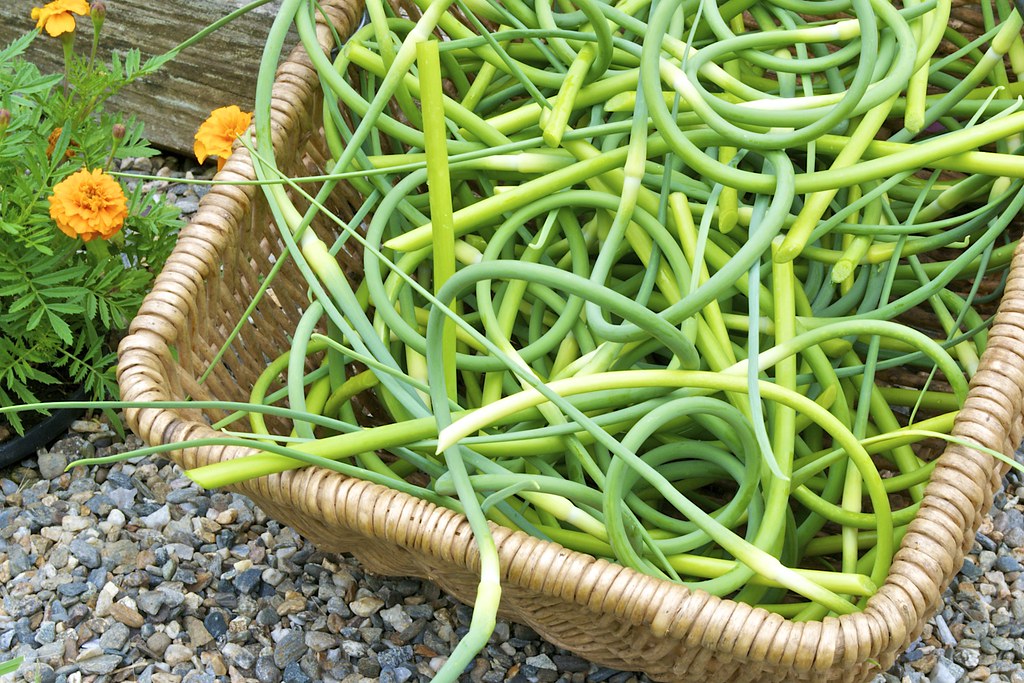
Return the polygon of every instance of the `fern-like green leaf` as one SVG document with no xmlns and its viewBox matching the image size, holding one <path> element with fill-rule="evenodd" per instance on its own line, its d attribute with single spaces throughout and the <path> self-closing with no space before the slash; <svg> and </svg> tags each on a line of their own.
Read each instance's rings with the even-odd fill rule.
<svg viewBox="0 0 1024 683">
<path fill-rule="evenodd" d="M 52 307 L 45 311 L 50 324 L 62 341 L 69 344 L 73 342 L 73 335 L 70 327 L 61 317 L 54 313 Z"/>
</svg>

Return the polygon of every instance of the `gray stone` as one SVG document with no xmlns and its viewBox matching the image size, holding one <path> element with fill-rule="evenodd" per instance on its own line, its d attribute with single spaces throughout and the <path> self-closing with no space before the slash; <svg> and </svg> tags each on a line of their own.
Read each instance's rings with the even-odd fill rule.
<svg viewBox="0 0 1024 683">
<path fill-rule="evenodd" d="M 308 649 L 306 644 L 304 635 L 300 629 L 293 629 L 283 636 L 274 647 L 273 657 L 274 663 L 278 668 L 284 668 L 289 664 L 299 660 Z"/>
<path fill-rule="evenodd" d="M 135 500 L 138 492 L 130 488 L 118 488 L 108 492 L 109 497 L 114 501 L 115 507 L 121 510 L 130 510 L 135 504 Z"/>
<path fill-rule="evenodd" d="M 261 683 L 280 683 L 282 680 L 282 673 L 271 657 L 263 656 L 257 659 L 255 666 L 254 673 L 257 679 Z"/>
<path fill-rule="evenodd" d="M 940 656 L 930 674 L 931 683 L 958 683 L 967 671 L 961 666 L 944 656 Z"/>
<path fill-rule="evenodd" d="M 1002 636 L 995 636 L 990 639 L 991 645 L 1001 651 L 1008 651 L 1014 649 L 1014 644 L 1012 640 Z"/>
<path fill-rule="evenodd" d="M 961 569 L 961 573 L 970 580 L 976 580 L 983 576 L 984 572 L 969 558 L 965 558 Z"/>
<path fill-rule="evenodd" d="M 141 518 L 141 520 L 146 527 L 155 530 L 162 530 L 171 520 L 170 510 L 168 505 L 163 505 L 152 513 Z"/>
<path fill-rule="evenodd" d="M 166 585 L 160 585 L 158 591 L 163 597 L 163 603 L 171 607 L 177 607 L 184 603 L 186 599 L 186 595 L 181 591 Z"/>
<path fill-rule="evenodd" d="M 360 642 L 352 640 L 343 640 L 341 643 L 342 652 L 349 658 L 357 658 L 362 657 L 366 654 L 367 646 Z"/>
<path fill-rule="evenodd" d="M 357 668 L 360 674 L 369 678 L 375 678 L 379 677 L 381 670 L 380 664 L 374 659 L 370 657 L 366 657 L 358 661 Z"/>
<path fill-rule="evenodd" d="M 78 559 L 81 564 L 90 569 L 94 569 L 100 567 L 102 563 L 102 559 L 100 550 L 86 542 L 83 538 L 76 538 L 71 541 L 69 548 L 72 554 Z"/>
<path fill-rule="evenodd" d="M 555 654 L 550 657 L 559 671 L 574 673 L 584 673 L 588 671 L 590 667 L 590 663 L 586 660 L 577 656 L 566 654 Z"/>
<path fill-rule="evenodd" d="M 994 565 L 997 557 L 995 552 L 984 550 L 978 554 L 978 562 L 981 569 L 986 572 L 991 570 Z"/>
<path fill-rule="evenodd" d="M 401 604 L 397 604 L 392 607 L 381 611 L 379 613 L 384 622 L 394 630 L 399 632 L 403 631 L 411 625 L 413 621 L 406 612 Z"/>
<path fill-rule="evenodd" d="M 5 650 L 10 650 L 14 642 L 15 632 L 12 628 L 0 633 L 0 649 Z"/>
<path fill-rule="evenodd" d="M 265 607 L 257 612 L 255 619 L 257 623 L 263 626 L 272 626 L 278 623 L 281 619 L 276 610 L 270 607 Z"/>
<path fill-rule="evenodd" d="M 262 573 L 260 569 L 254 568 L 249 568 L 239 574 L 234 578 L 233 585 L 239 593 L 246 594 L 252 593 L 256 589 L 260 582 Z"/>
<path fill-rule="evenodd" d="M 1024 528 L 1024 513 L 1014 508 L 999 512 L 993 516 L 993 528 L 997 531 L 1004 534 L 1013 528 Z"/>
<path fill-rule="evenodd" d="M 59 570 L 65 568 L 70 558 L 70 552 L 66 545 L 58 544 L 50 551 L 48 561 L 54 568 Z"/>
<path fill-rule="evenodd" d="M 183 488 L 181 489 L 174 489 L 167 493 L 165 500 L 169 503 L 178 505 L 179 504 L 187 503 L 197 496 L 197 492 L 195 488 Z"/>
<path fill-rule="evenodd" d="M 320 652 L 328 650 L 338 646 L 338 638 L 332 634 L 316 631 L 310 631 L 305 633 L 305 643 L 308 648 L 316 652 Z"/>
<path fill-rule="evenodd" d="M 304 671 L 303 671 L 298 662 L 292 662 L 284 668 L 283 675 L 283 680 L 289 683 L 311 683 L 312 680 L 308 674 Z"/>
<path fill-rule="evenodd" d="M 54 642 L 56 635 L 56 622 L 48 620 L 40 623 L 36 630 L 35 637 L 34 636 L 35 642 L 41 645 L 46 645 Z"/>
<path fill-rule="evenodd" d="M 157 632 L 148 637 L 146 644 L 148 649 L 157 657 L 163 657 L 165 652 L 173 640 L 164 632 Z"/>
<path fill-rule="evenodd" d="M 542 654 L 526 658 L 526 663 L 539 669 L 557 670 L 557 667 L 553 660 L 546 654 Z"/>
<path fill-rule="evenodd" d="M 112 512 L 116 505 L 113 499 L 108 496 L 103 494 L 99 494 L 92 497 L 85 503 L 86 507 L 96 516 L 102 518 L 106 517 Z"/>
<path fill-rule="evenodd" d="M 35 645 L 35 633 L 31 627 L 29 617 L 21 617 L 15 624 L 15 632 L 18 642 L 31 647 Z"/>
<path fill-rule="evenodd" d="M 1013 527 L 1004 534 L 1003 541 L 1005 546 L 1013 548 L 1019 548 L 1024 547 L 1024 528 L 1018 527 Z"/>
<path fill-rule="evenodd" d="M 4 609 L 9 617 L 16 618 L 29 617 L 43 610 L 43 604 L 41 599 L 35 594 L 28 594 L 21 596 L 8 595 L 3 598 Z"/>
<path fill-rule="evenodd" d="M 81 595 L 90 589 L 89 585 L 83 582 L 73 582 L 61 584 L 57 587 L 58 594 L 67 597 L 76 597 Z"/>
<path fill-rule="evenodd" d="M 31 569 L 34 565 L 30 557 L 20 546 L 12 544 L 8 553 L 8 560 L 11 577 L 16 577 L 20 574 Z"/>
<path fill-rule="evenodd" d="M 170 581 L 175 578 L 178 568 L 178 562 L 174 557 L 168 559 L 161 568 L 161 574 L 165 581 Z"/>
<path fill-rule="evenodd" d="M 217 676 L 211 672 L 189 671 L 191 672 L 186 673 L 184 678 L 182 679 L 182 683 L 217 683 Z"/>
<path fill-rule="evenodd" d="M 166 545 L 166 550 L 170 556 L 174 557 L 180 561 L 191 561 L 195 555 L 195 549 L 188 545 L 177 543 Z"/>
<path fill-rule="evenodd" d="M 399 646 L 401 647 L 387 648 L 378 653 L 377 660 L 382 668 L 394 668 L 403 665 L 412 660 L 413 656 L 413 650 L 412 646 Z"/>
<path fill-rule="evenodd" d="M 256 660 L 255 655 L 246 649 L 235 643 L 228 642 L 222 649 L 222 653 L 225 657 L 230 662 L 241 669 L 247 670 L 252 668 Z"/>
<path fill-rule="evenodd" d="M 227 624 L 222 613 L 218 611 L 211 611 L 205 618 L 203 622 L 206 629 L 213 638 L 218 638 L 226 633 L 228 629 Z"/>
<path fill-rule="evenodd" d="M 979 665 L 981 655 L 979 650 L 973 649 L 958 649 L 953 655 L 952 660 L 969 670 L 973 670 Z"/>
<path fill-rule="evenodd" d="M 37 457 L 38 464 L 40 475 L 43 479 L 54 479 L 59 477 L 63 474 L 68 462 L 68 458 L 65 453 L 58 451 L 41 451 Z"/>
<path fill-rule="evenodd" d="M 102 635 L 99 640 L 100 646 L 105 649 L 119 650 L 123 648 L 130 636 L 130 629 L 125 625 L 118 622 L 113 622 Z"/>
<path fill-rule="evenodd" d="M 141 591 L 136 598 L 136 603 L 140 611 L 141 611 L 154 617 L 165 603 L 165 597 L 163 591 Z"/>
<path fill-rule="evenodd" d="M 1018 572 L 1022 571 L 1021 563 L 1015 558 L 1011 556 L 999 556 L 996 561 L 993 568 L 1001 572 Z"/>
<path fill-rule="evenodd" d="M 114 671 L 122 663 L 122 656 L 113 654 L 105 654 L 85 659 L 79 659 L 76 663 L 83 674 L 108 674 Z"/>
<path fill-rule="evenodd" d="M 956 639 L 952 634 L 944 618 L 941 614 L 937 614 L 933 619 L 937 632 L 943 644 L 949 647 L 954 647 L 956 644 Z M 965 629 L 965 633 L 967 633 L 967 629 Z"/>
<path fill-rule="evenodd" d="M 267 584 L 275 587 L 280 584 L 285 577 L 284 573 L 273 567 L 269 567 L 264 570 L 261 576 L 262 580 Z"/>
</svg>

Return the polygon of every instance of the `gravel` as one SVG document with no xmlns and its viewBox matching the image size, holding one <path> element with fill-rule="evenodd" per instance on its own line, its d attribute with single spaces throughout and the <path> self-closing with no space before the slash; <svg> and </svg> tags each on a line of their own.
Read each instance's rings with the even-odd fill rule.
<svg viewBox="0 0 1024 683">
<path fill-rule="evenodd" d="M 199 490 L 171 461 L 153 457 L 104 467 L 78 467 L 50 478 L 41 476 L 38 457 L 0 474 L 0 581 L 6 588 L 0 612 L 0 659 L 23 655 L 27 663 L 9 681 L 101 682 L 132 681 L 155 683 L 361 681 L 430 681 L 468 627 L 471 610 L 443 595 L 433 583 L 407 578 L 384 578 L 365 572 L 351 556 L 322 553 L 239 494 Z M 647 681 L 646 677 L 599 667 L 544 642 L 528 627 L 500 622 L 491 643 L 464 678 L 471 681 Z M 80 457 L 81 432 L 72 432 L 49 449 L 72 462 Z M 133 435 L 123 443 L 111 433 L 111 445 L 94 450 L 100 456 L 141 445 Z M 96 499 L 125 500 L 124 506 L 94 509 Z"/>
<path fill-rule="evenodd" d="M 188 683 L 430 681 L 467 628 L 472 611 L 445 596 L 429 581 L 369 574 L 350 556 L 323 553 L 240 495 L 199 490 L 176 465 L 158 457 L 100 467 L 79 467 L 52 477 L 42 477 L 39 461 L 54 453 L 73 463 L 81 454 L 80 432 L 72 431 L 41 456 L 0 474 L 0 581 L 6 588 L 0 610 L 0 659 L 22 655 L 27 663 L 9 681 L 97 682 Z M 927 624 L 922 635 L 876 683 L 950 683 L 969 681 L 1024 683 L 1024 548 L 1006 542 L 1024 529 L 1024 482 L 1016 472 L 1010 474 L 960 573 L 946 592 L 944 610 Z M 462 679 L 475 683 L 563 681 L 643 682 L 647 677 L 600 667 L 544 642 L 528 627 L 500 621 L 491 642 Z M 110 446 L 94 449 L 99 456 L 141 445 L 133 435 L 124 444 L 110 431 Z M 116 507 L 95 501 L 123 501 Z"/>
<path fill-rule="evenodd" d="M 105 421 L 85 418 L 47 450 L 0 475 L 0 660 L 24 655 L 26 664 L 4 682 L 99 683 L 134 680 L 142 683 L 415 682 L 432 680 L 470 623 L 471 610 L 446 597 L 433 582 L 370 574 L 348 555 L 323 553 L 239 494 L 198 489 L 175 464 L 157 456 L 108 466 L 63 468 L 79 458 L 125 451 L 141 444 L 133 435 L 122 441 Z M 1024 682 L 1024 479 L 1011 471 L 958 576 L 945 593 L 945 606 L 890 670 L 872 683 Z M 499 620 L 490 642 L 462 679 L 474 683 L 580 682 L 641 683 L 648 677 L 601 667 L 546 643 L 528 627 Z M 210 175 L 189 162 L 157 159 L 125 163 L 125 169 L 168 176 L 168 181 L 145 181 L 191 212 L 205 188 L 173 183 L 173 177 Z"/>
</svg>

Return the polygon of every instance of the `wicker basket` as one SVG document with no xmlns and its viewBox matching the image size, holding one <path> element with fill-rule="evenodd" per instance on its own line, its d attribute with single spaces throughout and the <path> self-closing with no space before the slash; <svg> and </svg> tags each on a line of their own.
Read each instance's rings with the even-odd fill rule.
<svg viewBox="0 0 1024 683">
<path fill-rule="evenodd" d="M 942 604 L 941 594 L 958 570 L 1005 471 L 1003 464 L 974 450 L 950 446 L 938 462 L 917 517 L 903 541 L 886 581 L 862 613 L 800 624 L 759 609 L 704 594 L 502 528 L 493 528 L 503 568 L 502 614 L 534 628 L 548 640 L 602 665 L 644 672 L 661 681 L 863 681 L 889 666 Z M 293 270 L 283 272 L 205 382 L 197 381 L 239 319 L 282 246 L 261 192 L 253 186 L 219 186 L 206 195 L 120 346 L 119 380 L 123 398 L 130 401 L 198 399 L 243 400 L 267 361 L 289 345 L 287 331 L 293 328 L 307 299 L 303 279 Z M 326 550 L 351 552 L 374 573 L 427 577 L 461 600 L 471 603 L 477 585 L 478 555 L 467 522 L 463 516 L 395 491 L 318 468 L 306 468 L 241 484 L 234 488 Z M 1010 455 L 1021 441 L 1024 430 L 1024 251 L 1018 249 L 985 354 L 954 433 Z M 318 127 L 319 83 L 306 55 L 299 49 L 280 67 L 274 90 L 275 146 L 281 168 L 293 175 L 318 173 L 326 154 Z M 201 411 L 146 408 L 126 411 L 130 426 L 150 445 L 213 435 Z M 203 447 L 173 454 L 180 466 L 190 468 L 248 454 L 243 448 Z M 248 152 L 238 147 L 218 177 L 222 182 L 254 178 Z M 333 0 L 323 3 L 342 34 L 359 20 L 355 1 Z M 351 199 L 336 191 L 333 210 L 351 216 Z M 330 32 L 321 26 L 322 42 L 329 46 Z"/>
</svg>

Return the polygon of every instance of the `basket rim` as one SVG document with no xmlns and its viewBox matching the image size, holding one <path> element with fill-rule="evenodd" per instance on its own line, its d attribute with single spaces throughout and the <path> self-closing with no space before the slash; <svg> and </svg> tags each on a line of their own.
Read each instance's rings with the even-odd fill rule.
<svg viewBox="0 0 1024 683">
<path fill-rule="evenodd" d="M 811 673 L 873 661 L 882 669 L 919 634 L 926 620 L 942 606 L 942 592 L 957 572 L 1008 465 L 975 450 L 951 443 L 940 456 L 917 515 L 900 545 L 886 579 L 861 613 L 797 623 L 759 608 L 709 595 L 492 524 L 501 559 L 502 580 L 606 614 L 610 609 L 634 625 L 647 627 L 656 637 L 677 639 L 695 647 L 710 648 L 723 657 Z M 256 189 L 216 185 L 201 199 L 199 211 L 185 230 L 160 276 L 119 346 L 118 380 L 124 401 L 169 399 L 159 379 L 160 357 L 187 332 L 192 286 L 217 270 L 217 253 L 223 249 L 232 219 L 236 225 L 248 209 Z M 287 491 L 294 501 L 312 501 L 301 513 L 323 513 L 311 492 L 329 487 L 336 497 L 357 498 L 373 508 L 373 530 L 406 549 L 460 562 L 471 570 L 479 565 L 466 517 L 394 490 L 314 466 L 250 481 L 233 488 L 248 495 L 272 499 Z M 1011 455 L 1020 441 L 1024 355 L 1024 245 L 1018 244 L 1001 302 L 967 399 L 955 422 L 953 435 Z M 287 144 L 285 133 L 302 115 L 319 82 L 301 45 L 280 65 L 274 85 L 272 111 L 275 152 Z M 131 428 L 148 443 L 168 443 L 215 434 L 206 424 L 191 419 L 174 409 L 142 408 L 125 411 Z M 326 0 L 320 3 L 342 35 L 357 24 L 363 0 Z M 256 178 L 248 151 L 238 143 L 217 178 L 229 182 Z M 171 453 L 179 465 L 200 456 L 211 461 L 240 457 L 255 451 L 236 447 L 206 447 Z M 320 22 L 317 33 L 325 51 L 332 46 L 332 32 Z M 429 544 L 407 526 L 432 526 Z M 551 567 L 557 575 L 576 571 L 577 582 L 550 579 Z M 438 528 L 462 537 L 437 545 Z M 522 620 L 530 620 L 512 607 L 511 612 Z"/>
</svg>

